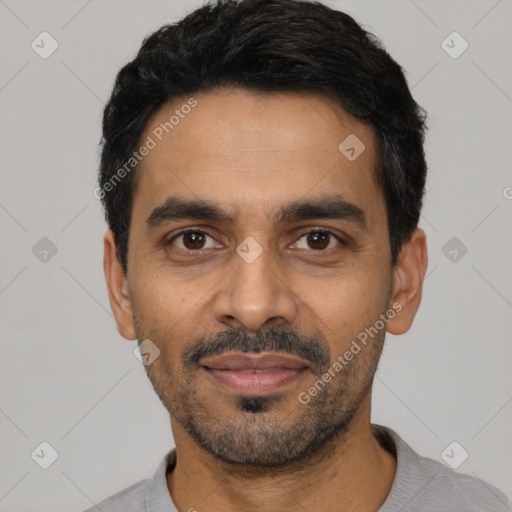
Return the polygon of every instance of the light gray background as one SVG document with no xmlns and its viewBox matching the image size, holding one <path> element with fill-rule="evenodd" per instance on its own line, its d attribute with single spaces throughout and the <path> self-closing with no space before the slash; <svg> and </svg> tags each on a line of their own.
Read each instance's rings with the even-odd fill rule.
<svg viewBox="0 0 512 512">
<path fill-rule="evenodd" d="M 0 88 L 0 121 L 1 159 L 0 220 L 1 224 L 0 299 L 2 343 L 0 394 L 0 511 L 80 511 L 139 480 L 151 476 L 164 453 L 173 445 L 167 414 L 148 382 L 143 365 L 132 355 L 137 342 L 124 340 L 118 333 L 109 306 L 102 265 L 102 237 L 106 228 L 99 203 L 94 197 L 102 110 L 117 72 L 134 55 L 144 37 L 165 23 L 181 17 L 200 4 L 193 1 L 56 1 L 0 0 L 1 67 Z M 422 305 L 410 333 L 399 337 L 389 336 L 374 388 L 373 421 L 396 429 L 419 453 L 442 461 L 441 452 L 455 440 L 470 454 L 458 471 L 479 476 L 512 496 L 512 345 L 511 341 L 512 281 L 512 176 L 510 168 L 512 143 L 511 0 L 449 1 L 331 1 L 327 4 L 346 11 L 383 40 L 389 52 L 405 69 L 416 100 L 428 110 L 430 129 L 426 144 L 430 172 L 421 227 L 427 231 L 430 257 Z M 48 31 L 60 46 L 48 59 L 42 59 L 30 46 L 42 31 Z M 455 60 L 444 51 L 440 43 L 455 30 L 469 43 L 469 48 Z M 57 460 L 44 471 L 30 455 L 45 440 L 59 453 Z M 44 263 L 31 250 L 42 237 L 50 238 L 58 252 Z M 449 261 L 442 248 L 455 236 L 469 249 L 457 262 Z"/>
</svg>

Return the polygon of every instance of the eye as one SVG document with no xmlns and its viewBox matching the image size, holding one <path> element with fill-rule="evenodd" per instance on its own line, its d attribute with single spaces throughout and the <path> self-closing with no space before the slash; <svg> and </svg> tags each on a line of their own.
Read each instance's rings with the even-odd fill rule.
<svg viewBox="0 0 512 512">
<path fill-rule="evenodd" d="M 167 243 L 167 245 L 173 245 L 178 248 L 185 251 L 194 251 L 216 247 L 214 240 L 207 232 L 195 229 L 193 230 L 186 230 L 179 233 L 170 239 Z M 210 239 L 210 245 L 208 245 L 208 239 Z"/>
<path fill-rule="evenodd" d="M 306 249 L 310 248 L 316 251 L 324 251 L 338 245 L 345 245 L 342 239 L 338 236 L 327 230 L 315 230 L 303 234 L 295 245 L 300 249 Z"/>
</svg>

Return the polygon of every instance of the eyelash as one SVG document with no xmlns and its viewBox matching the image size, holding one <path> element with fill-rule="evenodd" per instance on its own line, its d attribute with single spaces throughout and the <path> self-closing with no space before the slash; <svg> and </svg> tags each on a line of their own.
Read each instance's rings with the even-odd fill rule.
<svg viewBox="0 0 512 512">
<path fill-rule="evenodd" d="M 300 234 L 297 240 L 299 240 L 305 236 L 312 233 L 317 233 L 328 234 L 335 238 L 339 242 L 341 246 L 347 246 L 347 242 L 346 242 L 335 232 L 329 229 L 325 228 L 319 228 L 315 229 L 311 229 Z M 188 228 L 183 230 L 176 234 L 166 242 L 166 246 L 172 245 L 172 242 L 179 237 L 188 233 L 196 233 L 209 236 L 210 238 L 215 239 L 212 235 L 206 231 L 196 228 Z M 209 249 L 189 250 L 178 248 L 177 249 L 189 253 L 202 253 L 203 251 Z M 311 252 L 326 252 L 330 249 L 316 250 L 311 249 Z"/>
</svg>

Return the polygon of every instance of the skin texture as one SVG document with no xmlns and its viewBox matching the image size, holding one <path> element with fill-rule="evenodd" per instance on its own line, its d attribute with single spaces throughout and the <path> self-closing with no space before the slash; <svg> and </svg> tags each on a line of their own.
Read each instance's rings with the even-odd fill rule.
<svg viewBox="0 0 512 512">
<path fill-rule="evenodd" d="M 344 112 L 333 100 L 315 93 L 265 95 L 232 88 L 194 95 L 198 105 L 144 157 L 137 174 L 128 250 L 128 275 L 124 276 L 116 256 L 113 232 L 106 231 L 104 266 L 111 304 L 120 334 L 127 339 L 150 339 L 161 353 L 146 369 L 156 392 L 169 412 L 177 453 L 177 467 L 168 476 L 168 489 L 179 510 L 237 511 L 334 510 L 378 510 L 389 492 L 396 472 L 396 459 L 379 445 L 370 430 L 371 385 L 386 333 L 401 334 L 409 330 L 421 300 L 422 285 L 427 265 L 426 237 L 419 228 L 402 248 L 396 267 L 392 269 L 385 200 L 375 181 L 376 144 L 372 128 Z M 303 357 L 310 366 L 299 378 L 274 393 L 264 393 L 253 400 L 222 387 L 190 355 L 260 349 Z M 343 219 L 309 219 L 273 224 L 273 216 L 290 201 L 341 196 L 365 213 L 366 226 Z M 148 230 L 145 219 L 170 196 L 214 201 L 234 218 L 234 222 L 190 219 L 172 220 Z M 333 363 L 349 349 L 353 340 L 395 304 L 400 310 L 307 405 L 298 400 Z M 141 140 L 145 139 L 190 98 L 170 101 L 153 116 Z M 357 160 L 349 161 L 337 148 L 349 134 L 355 134 L 366 146 Z M 249 264 L 235 249 L 249 236 L 256 240 L 263 252 Z M 204 237 L 174 236 L 189 226 L 208 233 Z M 332 236 L 317 234 L 328 229 L 347 243 L 342 243 Z"/>
</svg>

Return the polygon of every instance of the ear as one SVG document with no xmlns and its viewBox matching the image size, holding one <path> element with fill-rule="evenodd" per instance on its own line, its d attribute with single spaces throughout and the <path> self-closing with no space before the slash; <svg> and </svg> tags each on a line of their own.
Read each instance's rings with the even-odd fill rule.
<svg viewBox="0 0 512 512">
<path fill-rule="evenodd" d="M 128 282 L 117 256 L 116 249 L 116 245 L 113 232 L 109 229 L 104 236 L 104 271 L 107 284 L 110 304 L 116 320 L 118 331 L 125 339 L 132 340 L 137 339 L 132 312 L 131 300 L 128 291 Z"/>
<path fill-rule="evenodd" d="M 412 234 L 409 241 L 404 243 L 402 247 L 397 260 L 397 264 L 393 272 L 393 288 L 391 305 L 399 303 L 402 309 L 397 308 L 395 309 L 400 312 L 387 322 L 387 332 L 398 335 L 407 332 L 411 326 L 421 301 L 423 282 L 428 262 L 425 231 L 417 228 Z"/>
</svg>

